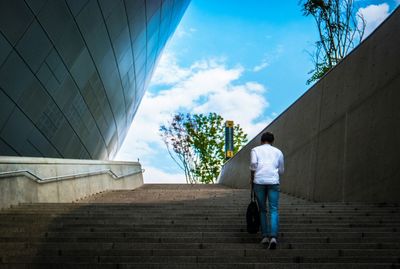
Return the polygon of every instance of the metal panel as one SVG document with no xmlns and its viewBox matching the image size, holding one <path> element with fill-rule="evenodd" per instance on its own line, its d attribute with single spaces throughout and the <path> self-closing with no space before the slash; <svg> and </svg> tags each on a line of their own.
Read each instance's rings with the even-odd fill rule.
<svg viewBox="0 0 400 269">
<path fill-rule="evenodd" d="M 175 28 L 180 19 L 173 16 L 181 16 L 189 1 L 133 0 L 88 0 L 47 1 L 43 0 L 0 1 L 0 126 L 4 127 L 1 133 L 0 154 L 73 158 L 111 158 L 115 155 L 123 140 L 132 121 L 149 80 L 162 47 Z"/>
</svg>

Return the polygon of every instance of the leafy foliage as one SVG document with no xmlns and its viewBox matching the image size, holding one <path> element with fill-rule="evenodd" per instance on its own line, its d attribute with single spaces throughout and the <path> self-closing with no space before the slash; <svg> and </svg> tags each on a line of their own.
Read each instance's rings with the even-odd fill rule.
<svg viewBox="0 0 400 269">
<path fill-rule="evenodd" d="M 184 114 L 180 113 L 175 115 L 169 125 L 160 126 L 161 136 L 167 147 L 169 153 L 172 158 L 185 173 L 186 179 L 188 183 L 214 183 L 225 160 L 224 144 L 225 142 L 225 132 L 224 119 L 219 115 L 215 113 L 211 113 L 207 115 L 199 114 Z M 247 142 L 247 136 L 239 125 L 234 125 L 234 154 Z"/>
<path fill-rule="evenodd" d="M 307 85 L 319 79 L 334 66 L 342 60 L 357 44 L 361 42 L 365 28 L 365 21 L 362 15 L 355 12 L 354 4 L 354 0 L 306 0 L 301 2 L 303 14 L 306 16 L 312 16 L 316 23 L 319 35 L 319 39 L 315 44 L 316 50 L 311 55 L 314 62 L 314 69 L 310 71 L 311 77 L 307 82 Z"/>
</svg>

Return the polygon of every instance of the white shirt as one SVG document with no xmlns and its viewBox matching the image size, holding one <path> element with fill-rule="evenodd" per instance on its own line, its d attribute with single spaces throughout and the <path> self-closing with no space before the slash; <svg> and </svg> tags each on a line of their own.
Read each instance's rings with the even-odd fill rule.
<svg viewBox="0 0 400 269">
<path fill-rule="evenodd" d="M 284 161 L 282 152 L 278 148 L 274 147 L 269 144 L 265 144 L 256 147 L 251 150 L 251 157 L 250 170 L 255 171 L 254 183 L 259 184 L 265 185 L 270 184 L 279 184 L 279 175 L 282 175 L 284 171 Z"/>
</svg>

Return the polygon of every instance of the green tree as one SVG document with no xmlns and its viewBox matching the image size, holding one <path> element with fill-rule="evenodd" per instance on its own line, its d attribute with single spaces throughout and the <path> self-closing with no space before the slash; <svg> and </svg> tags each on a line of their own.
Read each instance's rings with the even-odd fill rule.
<svg viewBox="0 0 400 269">
<path fill-rule="evenodd" d="M 185 173 L 186 179 L 188 183 L 214 183 L 225 160 L 224 144 L 225 142 L 225 130 L 224 119 L 219 115 L 215 113 L 211 113 L 207 115 L 201 114 L 181 114 L 173 115 L 173 119 L 167 126 L 163 124 L 160 128 L 162 138 L 165 143 L 172 158 Z M 239 125 L 234 125 L 234 154 L 247 142 L 247 136 Z"/>
<path fill-rule="evenodd" d="M 342 60 L 355 46 L 361 42 L 365 28 L 365 21 L 361 13 L 356 13 L 354 4 L 354 0 L 301 0 L 303 15 L 313 17 L 315 21 L 318 31 L 319 39 L 315 44 L 316 50 L 311 54 L 314 64 L 314 69 L 309 72 L 312 76 L 307 81 L 307 85 L 319 79 L 334 66 Z"/>
</svg>

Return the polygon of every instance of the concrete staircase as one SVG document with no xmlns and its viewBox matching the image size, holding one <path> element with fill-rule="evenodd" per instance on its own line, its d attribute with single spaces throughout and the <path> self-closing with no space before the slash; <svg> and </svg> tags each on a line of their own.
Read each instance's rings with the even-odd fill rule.
<svg viewBox="0 0 400 269">
<path fill-rule="evenodd" d="M 277 250 L 268 250 L 259 244 L 259 235 L 251 235 L 246 232 L 245 213 L 249 200 L 249 190 L 227 188 L 219 185 L 145 185 L 138 189 L 130 191 L 116 191 L 103 193 L 77 203 L 53 204 L 23 204 L 0 212 L 0 268 L 189 268 L 347 268 L 400 268 L 400 209 L 396 204 L 369 204 L 313 203 L 282 194 L 280 210 L 281 233 Z"/>
</svg>

